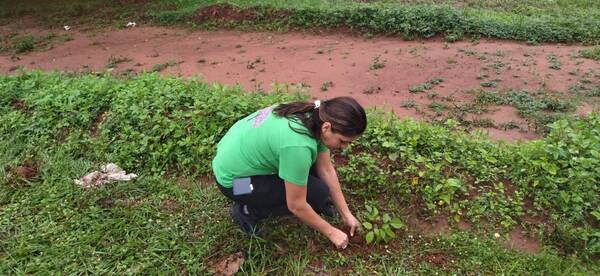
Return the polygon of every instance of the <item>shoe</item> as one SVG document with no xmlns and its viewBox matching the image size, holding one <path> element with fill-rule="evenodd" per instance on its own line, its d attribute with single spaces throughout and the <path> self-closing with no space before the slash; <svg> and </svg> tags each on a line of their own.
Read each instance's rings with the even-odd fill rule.
<svg viewBox="0 0 600 276">
<path fill-rule="evenodd" d="M 233 219 L 240 227 L 244 232 L 250 235 L 258 235 L 259 230 L 257 226 L 259 219 L 255 218 L 252 214 L 248 214 L 244 213 L 244 205 L 235 202 L 229 211 L 230 215 Z"/>
<path fill-rule="evenodd" d="M 338 212 L 333 203 L 329 202 L 324 205 L 325 206 L 321 209 L 321 213 L 329 217 L 330 217 L 334 218 L 338 216 Z"/>
</svg>

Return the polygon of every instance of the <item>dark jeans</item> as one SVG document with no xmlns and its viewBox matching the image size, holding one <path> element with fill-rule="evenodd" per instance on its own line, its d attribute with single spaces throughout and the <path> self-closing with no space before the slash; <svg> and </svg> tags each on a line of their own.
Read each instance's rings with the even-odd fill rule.
<svg viewBox="0 0 600 276">
<path fill-rule="evenodd" d="M 217 185 L 222 193 L 233 201 L 247 205 L 251 213 L 260 219 L 275 216 L 280 216 L 292 214 L 287 208 L 285 186 L 284 180 L 275 175 L 268 175 L 264 176 L 251 176 L 251 182 L 254 188 L 251 194 L 234 196 L 232 188 L 225 188 L 217 183 Z M 331 203 L 328 186 L 319 178 L 315 174 L 312 168 L 311 173 L 308 177 L 307 190 L 307 203 L 318 213 Z"/>
</svg>

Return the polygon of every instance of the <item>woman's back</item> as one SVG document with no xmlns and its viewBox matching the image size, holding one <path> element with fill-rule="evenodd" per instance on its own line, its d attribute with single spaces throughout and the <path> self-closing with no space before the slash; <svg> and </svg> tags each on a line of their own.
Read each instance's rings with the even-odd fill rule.
<svg viewBox="0 0 600 276">
<path fill-rule="evenodd" d="M 305 184 L 310 167 L 315 161 L 318 152 L 322 152 L 328 149 L 319 145 L 318 141 L 308 135 L 308 130 L 302 124 L 284 117 L 273 114 L 274 105 L 255 112 L 237 122 L 226 134 L 219 143 L 217 147 L 217 154 L 212 163 L 213 169 L 218 183 L 227 188 L 232 186 L 232 179 L 254 175 L 277 175 L 286 180 L 301 185 Z M 307 132 L 303 134 L 298 132 Z"/>
</svg>

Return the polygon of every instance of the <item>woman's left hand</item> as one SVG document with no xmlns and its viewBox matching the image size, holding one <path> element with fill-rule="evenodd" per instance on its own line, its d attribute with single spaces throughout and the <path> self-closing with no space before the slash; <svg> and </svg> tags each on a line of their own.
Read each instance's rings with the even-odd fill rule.
<svg viewBox="0 0 600 276">
<path fill-rule="evenodd" d="M 359 227 L 360 229 L 360 223 L 352 214 L 348 214 L 344 216 L 343 215 L 343 220 L 346 226 L 349 227 L 349 233 L 351 237 L 353 237 L 355 232 Z"/>
</svg>

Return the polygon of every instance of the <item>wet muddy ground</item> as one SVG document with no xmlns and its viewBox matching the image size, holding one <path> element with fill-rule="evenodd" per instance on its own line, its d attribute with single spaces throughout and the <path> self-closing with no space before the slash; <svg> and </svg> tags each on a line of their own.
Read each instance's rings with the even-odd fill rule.
<svg viewBox="0 0 600 276">
<path fill-rule="evenodd" d="M 499 91 L 511 89 L 531 91 L 541 89 L 563 93 L 568 97 L 570 87 L 577 84 L 584 73 L 596 82 L 600 77 L 600 62 L 579 57 L 578 51 L 586 47 L 575 45 L 530 45 L 520 42 L 492 40 L 467 41 L 447 43 L 440 39 L 421 41 L 405 41 L 398 38 L 386 37 L 367 38 L 356 35 L 329 32 L 324 34 L 296 32 L 284 33 L 242 32 L 231 30 L 204 31 L 138 26 L 133 28 L 95 32 L 79 30 L 75 25 L 68 31 L 61 28 L 43 29 L 16 22 L 0 27 L 0 36 L 32 34 L 40 36 L 52 32 L 61 37 L 68 37 L 43 49 L 21 54 L 6 52 L 0 56 L 0 73 L 5 74 L 16 72 L 18 68 L 83 72 L 110 70 L 117 74 L 138 73 L 144 71 L 157 71 L 161 74 L 200 78 L 207 81 L 242 86 L 247 90 L 271 90 L 275 83 L 306 89 L 314 99 L 325 99 L 343 95 L 353 96 L 366 106 L 377 106 L 395 112 L 400 118 L 411 117 L 424 120 L 439 120 L 444 118 L 443 112 L 436 112 L 436 104 L 443 103 L 444 109 L 473 101 L 471 90 L 480 89 Z M 490 120 L 496 125 L 513 124 L 515 128 L 480 127 L 494 138 L 508 141 L 540 138 L 539 134 L 527 127 L 527 123 L 512 106 L 495 106 L 480 114 L 468 114 L 469 118 Z M 579 105 L 576 112 L 582 114 L 598 109 L 597 100 Z"/>
</svg>

